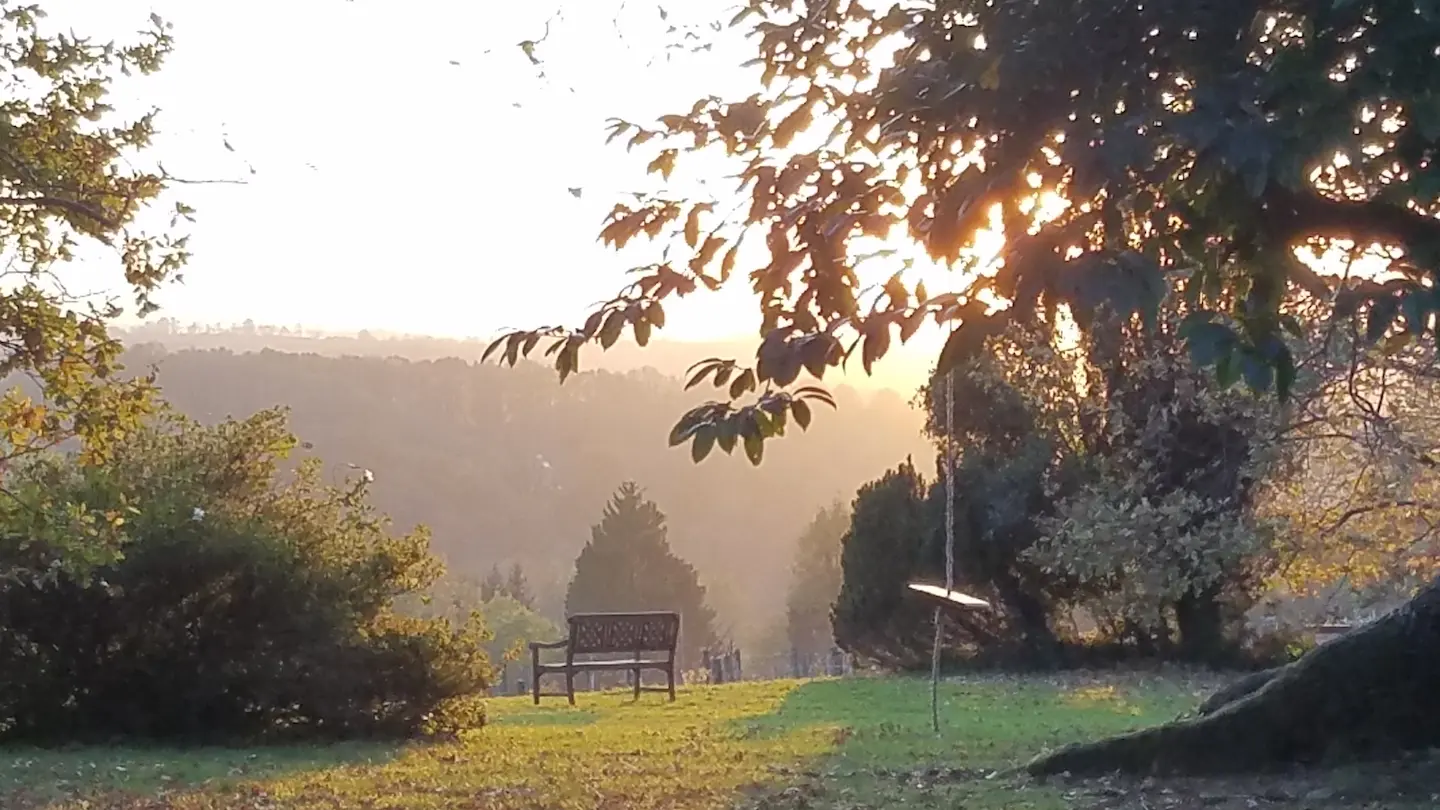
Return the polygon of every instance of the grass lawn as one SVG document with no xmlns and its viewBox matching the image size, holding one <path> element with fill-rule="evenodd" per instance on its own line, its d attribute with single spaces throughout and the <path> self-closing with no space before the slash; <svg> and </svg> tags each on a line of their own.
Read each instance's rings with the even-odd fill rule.
<svg viewBox="0 0 1440 810">
<path fill-rule="evenodd" d="M 459 742 L 394 746 L 361 745 L 243 750 L 78 749 L 71 751 L 0 750 L 0 808 L 7 810 L 275 810 L 558 810 L 562 808 L 739 808 L 791 810 L 903 807 L 996 810 L 1003 808 L 1293 807 L 1342 806 L 1334 789 L 1292 782 L 1285 785 L 1032 784 L 994 775 L 995 770 L 1023 761 L 1045 747 L 1165 720 L 1193 706 L 1203 685 L 1179 679 L 1112 677 L 1101 679 L 981 679 L 951 682 L 942 686 L 942 735 L 931 733 L 928 682 L 901 678 L 759 683 L 683 689 L 676 704 L 648 694 L 637 704 L 622 693 L 582 694 L 578 709 L 557 701 L 536 709 L 525 699 L 501 698 L 491 702 L 492 724 Z"/>
</svg>

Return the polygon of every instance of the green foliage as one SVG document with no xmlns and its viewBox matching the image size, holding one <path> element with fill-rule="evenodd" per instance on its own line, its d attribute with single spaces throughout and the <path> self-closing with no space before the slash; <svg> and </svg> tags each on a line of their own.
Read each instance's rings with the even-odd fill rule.
<svg viewBox="0 0 1440 810">
<path fill-rule="evenodd" d="M 955 550 L 957 585 L 991 600 L 997 615 L 962 622 L 962 635 L 984 655 L 1053 663 L 1073 644 L 1101 641 L 1144 654 L 1223 662 L 1242 642 L 1241 613 L 1252 604 L 1283 556 L 1276 534 L 1255 512 L 1259 485 L 1278 472 L 1287 451 L 1280 437 L 1286 423 L 1276 405 L 1224 388 L 1186 361 L 1181 337 L 1183 305 L 1177 297 L 1156 313 L 1155 324 L 1145 325 L 1100 314 L 1076 345 L 1063 341 L 1050 329 L 1011 326 L 954 368 L 954 436 L 943 433 L 945 377 L 935 377 L 927 391 L 928 429 L 941 450 L 955 441 Z M 887 573 L 882 595 L 908 578 L 939 579 L 943 554 L 943 488 L 938 481 L 926 491 L 892 503 L 872 521 L 885 532 L 920 518 L 908 551 L 888 537 L 872 545 L 892 551 L 901 570 Z M 846 589 L 876 577 L 878 562 L 846 565 Z M 1099 628 L 1099 638 L 1086 639 L 1068 620 L 1078 608 Z M 891 605 L 879 600 L 878 616 L 899 609 Z M 857 505 L 855 540 L 863 539 Z M 894 632 L 902 642 L 920 631 Z"/>
<path fill-rule="evenodd" d="M 58 554 L 30 531 L 28 493 L 82 506 L 86 513 L 108 516 L 116 541 L 111 553 L 84 578 L 62 570 L 46 578 L 12 578 L 0 585 L 0 670 L 0 733 L 11 739 L 64 740 L 126 736 L 221 739 L 279 736 L 403 735 L 454 730 L 483 720 L 482 692 L 490 674 L 480 623 L 451 624 L 402 616 L 392 610 L 395 600 L 426 588 L 442 572 L 423 530 L 396 537 L 368 503 L 364 477 L 342 488 L 325 484 L 318 459 L 287 460 L 296 443 L 278 410 L 209 427 L 167 414 L 125 437 L 101 467 L 73 458 L 42 457 L 10 470 L 5 478 L 17 496 L 0 519 L 0 566 L 29 568 Z"/>
<path fill-rule="evenodd" d="M 505 592 L 505 579 L 498 565 L 493 565 L 480 586 L 480 598 L 482 602 L 490 600 Z"/>
<path fill-rule="evenodd" d="M 502 595 L 486 602 L 479 609 L 493 638 L 486 644 L 486 650 L 492 661 L 511 661 L 522 660 L 520 656 L 530 642 L 554 642 L 564 637 L 565 633 L 558 625 L 512 597 Z"/>
<path fill-rule="evenodd" d="M 748 649 L 751 631 L 783 618 L 797 513 L 807 517 L 840 493 L 849 493 L 909 451 L 924 452 L 923 417 L 899 396 L 884 392 L 871 396 L 843 387 L 834 392 L 841 410 L 813 424 L 805 440 L 768 448 L 765 465 L 691 463 L 688 455 L 666 451 L 667 420 L 702 398 L 683 390 L 683 381 L 653 370 L 584 372 L 559 388 L 545 368 L 533 363 L 512 370 L 462 361 L 477 358 L 484 345 L 430 338 L 362 341 L 338 337 L 315 339 L 214 332 L 165 335 L 167 345 L 211 348 L 160 353 L 153 344 L 135 346 L 125 362 L 134 367 L 156 363 L 168 403 L 185 413 L 207 420 L 231 413 L 243 416 L 281 401 L 290 406 L 293 425 L 330 462 L 354 462 L 374 471 L 374 503 L 402 526 L 423 522 L 431 529 L 433 545 L 451 571 L 483 578 L 493 563 L 521 562 L 541 613 L 563 620 L 565 587 L 599 509 L 621 480 L 646 469 L 649 496 L 665 506 L 673 549 L 698 569 L 711 589 L 709 601 Z M 686 344 L 653 345 L 637 358 L 677 373 L 685 369 Z M 718 602 L 717 587 L 734 596 Z"/>
<path fill-rule="evenodd" d="M 151 293 L 180 270 L 188 256 L 185 237 L 168 233 L 148 234 L 134 224 L 138 214 L 161 197 L 171 179 L 165 173 L 137 169 L 156 129 L 154 112 L 132 120 L 121 119 L 107 102 L 112 83 L 122 75 L 154 73 L 172 49 L 169 26 L 157 17 L 129 44 L 99 43 L 72 33 L 54 33 L 37 5 L 0 4 L 0 66 L 16 89 L 6 94 L 0 119 L 0 249 L 10 259 L 0 303 L 0 376 L 23 375 L 38 384 L 42 396 L 33 399 L 13 390 L 0 397 L 0 462 L 11 463 L 75 439 L 85 461 L 103 461 L 154 405 L 149 379 L 117 380 L 119 345 L 106 334 L 105 320 L 120 311 L 112 303 L 98 308 L 54 282 L 65 264 L 98 248 L 112 250 L 142 314 L 154 309 Z M 30 530 L 47 540 L 44 567 L 8 569 L 6 576 L 37 577 L 64 571 L 79 575 L 107 558 L 114 541 L 111 518 L 96 519 L 77 504 L 47 499 L 33 511 Z M 184 203 L 176 203 L 170 231 L 193 214 Z M 32 505 L 43 492 L 37 489 L 26 497 Z"/>
<path fill-rule="evenodd" d="M 922 558 L 935 528 L 925 503 L 926 484 L 909 460 L 876 481 L 861 487 L 853 503 L 851 525 L 844 536 L 841 558 L 842 581 L 832 617 L 835 642 L 843 648 L 889 664 L 908 666 L 921 660 L 926 634 L 922 624 L 929 612 L 906 596 L 905 589 L 912 576 L 925 569 Z"/>
<path fill-rule="evenodd" d="M 837 502 L 827 507 L 815 516 L 797 542 L 786 609 L 789 648 L 806 656 L 827 653 L 834 645 L 832 613 L 842 583 L 841 558 L 844 537 L 850 526 L 850 510 L 845 504 Z"/>
<path fill-rule="evenodd" d="M 529 583 L 523 568 L 519 563 L 515 563 L 511 567 L 507 576 L 504 594 L 528 610 L 534 611 L 535 606 L 534 596 L 530 589 Z"/>
<path fill-rule="evenodd" d="M 1374 1 L 1213 5 L 1176 0 L 1055 6 L 1019 0 L 961 0 L 918 7 L 849 0 L 798 13 L 787 3 L 747 0 L 732 22 L 750 32 L 761 82 L 746 98 L 707 97 L 650 125 L 616 119 L 611 135 L 653 155 L 654 191 L 616 206 L 600 237 L 618 249 L 645 239 L 665 245 L 661 260 L 635 267 L 636 280 L 576 330 L 555 330 L 561 376 L 576 367 L 580 348 L 628 324 L 663 325 L 648 315 L 672 298 L 744 282 L 758 294 L 761 341 L 754 365 L 715 360 L 754 380 L 727 399 L 756 390 L 755 408 L 774 403 L 803 370 L 816 378 L 856 353 L 867 370 L 929 319 L 955 328 L 940 364 L 944 372 L 1012 323 L 1029 328 L 1039 314 L 1067 307 L 1084 328 L 1098 305 L 1153 325 L 1168 280 L 1188 280 L 1197 315 L 1206 319 L 1191 340 L 1223 386 L 1239 381 L 1289 397 L 1298 363 L 1283 335 L 1293 320 L 1292 291 L 1330 302 L 1339 317 L 1362 316 L 1367 341 L 1410 341 L 1427 335 L 1440 304 L 1433 292 L 1440 267 L 1440 174 L 1431 158 L 1440 144 L 1439 68 L 1440 16 L 1411 4 Z M 679 163 L 717 159 L 739 171 L 737 197 L 690 197 L 669 179 Z M 698 443 L 747 423 L 746 407 L 719 401 L 687 414 L 688 438 Z M 1320 275 L 1296 253 L 1322 254 L 1337 272 L 1346 252 L 1372 250 L 1389 277 Z M 932 293 L 906 273 L 919 254 L 964 272 L 951 290 Z M 1006 241 L 998 258 L 977 249 L 976 234 L 997 224 Z M 529 353 L 539 332 L 506 336 L 507 361 Z"/>
<path fill-rule="evenodd" d="M 1186 325 L 1179 305 L 1172 303 L 1148 327 L 1113 320 L 1096 322 L 1073 350 L 1062 346 L 1046 330 L 1012 331 L 991 341 L 986 353 L 963 365 L 958 399 L 972 404 L 956 417 L 961 459 L 958 490 L 972 543 L 991 544 L 1009 531 L 1012 558 L 1004 565 L 1052 613 L 1063 606 L 1079 606 L 1093 615 L 1110 638 L 1127 639 L 1146 649 L 1213 660 L 1236 638 L 1237 611 L 1249 606 L 1279 558 L 1271 533 L 1254 515 L 1257 485 L 1278 469 L 1284 420 L 1276 407 L 1225 387 L 1194 369 L 1185 359 L 1180 334 Z M 961 543 L 961 569 L 971 569 L 968 544 Z"/>
<path fill-rule="evenodd" d="M 483 644 L 488 659 L 498 668 L 501 664 L 516 661 L 524 664 L 529 662 L 522 656 L 529 642 L 550 642 L 562 638 L 564 633 L 554 622 L 507 594 L 490 590 L 490 577 L 479 583 L 466 576 L 445 576 L 432 585 L 424 597 L 407 599 L 406 610 L 417 615 L 442 618 L 457 627 L 464 626 L 475 613 L 483 620 L 487 636 Z"/>
<path fill-rule="evenodd" d="M 483 732 L 454 742 L 389 749 L 378 747 L 153 750 L 117 747 L 30 752 L 0 761 L 0 804 L 10 810 L 46 810 L 89 805 L 127 809 L 184 802 L 205 808 L 231 808 L 261 801 L 299 810 L 361 807 L 379 798 L 390 810 L 435 810 L 450 796 L 483 796 L 486 810 L 629 808 L 636 810 L 756 810 L 767 807 L 901 806 L 918 810 L 1062 810 L 1075 804 L 1080 788 L 1065 783 L 1046 785 L 990 775 L 1048 746 L 1164 720 L 1193 707 L 1199 684 L 1178 678 L 1096 677 L 1033 679 L 1005 677 L 941 683 L 942 734 L 930 731 L 929 691 L 921 681 L 905 678 L 748 682 L 715 687 L 687 686 L 679 708 L 645 700 L 637 704 L 622 690 L 589 696 L 580 712 L 512 697 L 492 700 L 494 720 Z M 1162 782 L 1150 789 L 1152 807 L 1178 792 Z M 1283 810 L 1307 806 L 1298 802 L 1268 804 Z M 1426 781 L 1412 773 L 1427 800 Z"/>
<path fill-rule="evenodd" d="M 715 644 L 714 613 L 706 604 L 705 591 L 694 568 L 671 552 L 664 515 L 634 482 L 625 482 L 606 505 L 600 522 L 592 527 L 591 537 L 576 559 L 574 576 L 566 594 L 566 614 L 673 610 L 681 613 L 681 633 L 678 653 L 682 668 L 698 666 L 702 650 Z"/>
<path fill-rule="evenodd" d="M 529 583 L 523 568 L 519 563 L 514 563 L 507 574 L 503 574 L 498 565 L 493 566 L 479 587 L 479 594 L 482 602 L 488 602 L 498 597 L 507 597 L 516 601 L 531 611 L 535 608 L 534 597 L 530 590 Z"/>
</svg>

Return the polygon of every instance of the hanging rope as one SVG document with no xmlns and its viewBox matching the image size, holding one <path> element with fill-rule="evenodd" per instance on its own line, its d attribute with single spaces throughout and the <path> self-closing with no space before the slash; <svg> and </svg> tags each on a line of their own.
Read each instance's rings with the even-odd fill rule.
<svg viewBox="0 0 1440 810">
<path fill-rule="evenodd" d="M 954 589 L 954 433 L 954 368 L 946 373 L 944 459 L 942 472 L 945 483 L 945 581 L 946 599 L 950 597 Z M 935 734 L 940 734 L 939 701 L 938 688 L 940 677 L 941 651 L 943 636 L 943 608 L 937 604 L 934 616 L 934 640 L 932 650 L 932 681 L 931 685 L 932 723 Z"/>
</svg>

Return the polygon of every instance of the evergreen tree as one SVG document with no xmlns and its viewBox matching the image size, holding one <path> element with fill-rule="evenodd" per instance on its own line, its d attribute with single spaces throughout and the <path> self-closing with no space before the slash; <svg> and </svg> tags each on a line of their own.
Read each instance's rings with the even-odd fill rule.
<svg viewBox="0 0 1440 810">
<path fill-rule="evenodd" d="M 498 565 L 494 565 L 481 584 L 480 588 L 481 602 L 488 602 L 505 592 L 506 581 L 500 570 Z"/>
<path fill-rule="evenodd" d="M 842 575 L 840 559 L 843 539 L 850 526 L 850 510 L 845 504 L 838 501 L 817 514 L 798 541 L 787 603 L 787 632 L 790 648 L 810 657 L 828 651 L 834 644 L 832 611 L 841 586 Z"/>
<path fill-rule="evenodd" d="M 528 610 L 533 611 L 535 607 L 535 599 L 522 566 L 518 563 L 514 563 L 511 568 L 503 589 L 504 594 L 520 604 Z"/>
<path fill-rule="evenodd" d="M 904 463 L 860 489 L 854 501 L 851 526 L 843 538 L 841 557 L 842 582 L 833 613 L 834 636 L 843 649 L 893 666 L 908 667 L 927 661 L 930 641 L 926 631 L 928 610 L 904 594 L 907 582 L 922 571 L 928 535 L 934 530 L 926 505 L 926 483 L 909 459 Z"/>
<path fill-rule="evenodd" d="M 634 482 L 625 482 L 604 508 L 601 522 L 592 527 L 592 537 L 577 557 L 574 576 L 567 591 L 566 614 L 672 610 L 681 613 L 682 629 L 678 653 L 683 666 L 692 667 L 699 663 L 701 650 L 715 642 L 714 613 L 705 603 L 705 590 L 692 566 L 672 553 L 668 541 L 665 516 Z"/>
</svg>

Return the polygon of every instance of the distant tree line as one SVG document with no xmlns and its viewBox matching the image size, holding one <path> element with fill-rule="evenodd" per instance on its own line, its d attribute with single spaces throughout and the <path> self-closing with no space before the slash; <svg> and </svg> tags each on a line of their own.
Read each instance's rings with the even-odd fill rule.
<svg viewBox="0 0 1440 810">
<path fill-rule="evenodd" d="M 341 357 L 275 352 L 167 351 L 155 343 L 131 347 L 124 359 L 131 372 L 158 367 L 158 385 L 179 411 L 207 423 L 284 404 L 293 426 L 338 477 L 352 464 L 374 472 L 373 502 L 402 525 L 426 524 L 432 533 L 435 549 L 454 573 L 484 577 L 497 560 L 522 567 L 536 609 L 553 620 L 563 619 L 566 588 L 597 508 L 610 497 L 618 481 L 645 481 L 650 497 L 665 505 L 675 550 L 705 575 L 711 606 L 739 639 L 753 639 L 783 615 L 794 545 L 812 514 L 882 472 L 899 455 L 924 450 L 923 415 L 894 395 L 869 398 L 840 389 L 841 410 L 817 417 L 808 434 L 776 447 L 759 470 L 720 457 L 696 467 L 686 453 L 667 448 L 665 420 L 699 394 L 684 391 L 682 381 L 651 371 L 582 373 L 558 387 L 549 372 L 538 365 L 509 370 L 457 360 L 411 361 L 396 357 Z"/>
</svg>

